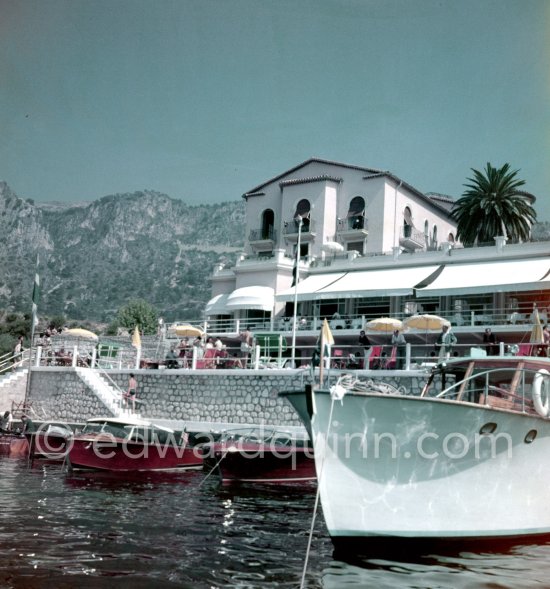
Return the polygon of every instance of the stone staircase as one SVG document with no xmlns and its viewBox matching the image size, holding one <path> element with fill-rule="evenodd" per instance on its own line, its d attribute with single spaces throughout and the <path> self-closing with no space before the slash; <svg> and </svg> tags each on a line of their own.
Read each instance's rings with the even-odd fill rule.
<svg viewBox="0 0 550 589">
<path fill-rule="evenodd" d="M 100 371 L 88 368 L 75 367 L 75 371 L 83 382 L 91 389 L 107 408 L 115 417 L 128 417 L 134 415 L 130 409 L 122 406 L 122 393 L 114 386 L 108 383 L 107 379 L 101 376 Z"/>
<path fill-rule="evenodd" d="M 19 368 L 14 371 L 9 370 L 3 373 L 0 377 L 0 412 L 11 411 L 13 404 L 19 404 L 23 402 L 25 398 L 25 396 L 28 372 L 28 368 Z"/>
</svg>

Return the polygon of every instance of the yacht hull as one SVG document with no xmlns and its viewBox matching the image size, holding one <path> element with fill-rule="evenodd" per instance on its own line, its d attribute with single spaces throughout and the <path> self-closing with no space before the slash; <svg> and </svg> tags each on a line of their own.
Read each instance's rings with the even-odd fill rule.
<svg viewBox="0 0 550 589">
<path fill-rule="evenodd" d="M 550 480 L 548 457 L 550 453 L 550 422 L 538 416 L 491 408 L 473 403 L 458 403 L 443 399 L 347 392 L 341 401 L 332 401 L 329 391 L 313 390 L 313 411 L 305 411 L 304 393 L 283 393 L 297 410 L 312 434 L 320 495 L 326 524 L 333 541 L 380 539 L 467 540 L 514 538 L 550 534 L 550 503 L 546 495 Z"/>
</svg>

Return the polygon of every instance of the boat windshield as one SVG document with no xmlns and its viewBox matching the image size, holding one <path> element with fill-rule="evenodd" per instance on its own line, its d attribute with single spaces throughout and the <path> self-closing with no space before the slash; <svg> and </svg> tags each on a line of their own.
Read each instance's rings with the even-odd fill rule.
<svg viewBox="0 0 550 589">
<path fill-rule="evenodd" d="M 308 439 L 286 431 L 280 431 L 267 428 L 251 428 L 249 429 L 243 429 L 227 430 L 220 438 L 220 442 L 239 441 L 252 443 L 271 444 L 279 446 L 296 446 L 301 447 L 307 445 Z"/>
<path fill-rule="evenodd" d="M 106 421 L 87 423 L 82 431 L 83 434 L 98 433 L 108 434 L 116 438 L 129 440 L 134 442 L 153 443 L 165 444 L 170 443 L 177 445 L 181 444 L 182 440 L 181 433 L 177 433 L 165 428 L 159 428 L 154 425 L 146 425 L 140 426 L 115 422 Z"/>
</svg>

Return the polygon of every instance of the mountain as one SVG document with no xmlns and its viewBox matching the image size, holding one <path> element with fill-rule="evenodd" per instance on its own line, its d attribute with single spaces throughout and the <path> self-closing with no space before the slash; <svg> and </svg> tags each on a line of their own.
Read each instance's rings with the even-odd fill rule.
<svg viewBox="0 0 550 589">
<path fill-rule="evenodd" d="M 71 319 L 86 319 L 103 322 L 111 321 L 119 308 L 133 298 L 143 298 L 152 304 L 167 321 L 200 318 L 205 304 L 210 298 L 210 275 L 216 263 L 221 259 L 232 260 L 243 247 L 244 203 L 239 201 L 211 205 L 191 206 L 158 192 L 146 191 L 106 196 L 93 202 L 76 204 L 56 203 L 39 204 L 18 197 L 5 182 L 0 182 L 0 280 L 0 310 L 30 312 L 36 254 L 40 255 L 41 298 L 38 311 L 41 316 L 63 315 Z M 537 223 L 532 230 L 535 240 L 550 240 L 550 223 Z"/>
<path fill-rule="evenodd" d="M 113 319 L 118 309 L 133 298 L 143 298 L 152 304 L 166 320 L 199 318 L 210 295 L 209 277 L 215 264 L 222 258 L 233 258 L 243 246 L 244 202 L 228 202 L 212 205 L 190 206 L 159 192 L 149 191 L 111 195 L 89 203 L 70 205 L 60 203 L 36 204 L 32 201 L 19 198 L 6 183 L 0 182 L 0 233 L 4 238 L 0 243 L 0 309 L 30 312 L 36 254 L 40 257 L 41 296 L 38 314 L 47 315 L 64 315 L 69 318 L 108 321 Z"/>
</svg>

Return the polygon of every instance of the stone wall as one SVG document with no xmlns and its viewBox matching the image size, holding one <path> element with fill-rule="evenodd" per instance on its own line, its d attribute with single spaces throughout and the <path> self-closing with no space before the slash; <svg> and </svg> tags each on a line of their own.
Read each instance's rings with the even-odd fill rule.
<svg viewBox="0 0 550 589">
<path fill-rule="evenodd" d="M 152 418 L 202 422 L 245 423 L 266 423 L 272 425 L 302 425 L 293 408 L 282 398 L 278 397 L 278 391 L 302 389 L 311 377 L 310 371 L 300 370 L 242 370 L 202 370 L 198 371 L 182 370 L 109 370 L 109 376 L 121 389 L 126 390 L 130 372 L 134 373 L 138 382 L 137 398 L 144 404 L 139 411 L 143 418 Z M 108 410 L 95 394 L 79 377 L 73 368 L 43 367 L 32 369 L 29 399 L 43 418 L 79 422 L 95 416 L 109 414 Z M 376 381 L 382 380 L 391 385 L 404 387 L 409 394 L 419 394 L 426 380 L 426 373 L 412 372 L 405 377 L 377 372 L 375 376 L 362 376 L 363 380 L 371 378 Z M 338 375 L 334 373 L 331 378 L 334 382 Z"/>
</svg>

